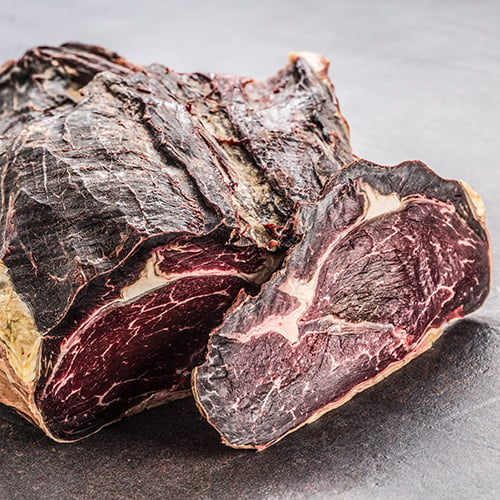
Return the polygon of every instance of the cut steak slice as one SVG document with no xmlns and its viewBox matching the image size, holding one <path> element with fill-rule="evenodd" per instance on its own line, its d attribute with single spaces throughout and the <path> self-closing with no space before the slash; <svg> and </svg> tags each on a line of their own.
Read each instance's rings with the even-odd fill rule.
<svg viewBox="0 0 500 500">
<path fill-rule="evenodd" d="M 138 68 L 107 50 L 75 43 L 56 48 L 45 47 L 29 51 L 20 61 L 6 64 L 0 74 L 0 401 L 15 407 L 56 440 L 69 441 L 85 436 L 126 415 L 189 393 L 189 372 L 202 358 L 210 330 L 218 324 L 240 290 L 253 295 L 278 266 L 294 236 L 288 227 L 299 200 L 314 201 L 329 178 L 352 159 L 347 128 L 326 73 L 327 61 L 310 54 L 296 55 L 278 75 L 264 82 L 228 75 L 180 74 L 159 65 Z"/>
<path fill-rule="evenodd" d="M 193 372 L 193 388 L 198 407 L 229 446 L 263 449 L 305 424 L 313 421 L 326 412 L 344 403 L 357 393 L 373 385 L 430 347 L 448 322 L 472 312 L 482 304 L 488 292 L 490 279 L 490 248 L 484 222 L 484 208 L 479 198 L 465 183 L 441 179 L 420 162 L 407 162 L 391 168 L 359 160 L 337 174 L 318 203 L 302 206 L 294 227 L 304 238 L 289 253 L 283 267 L 262 288 L 258 296 L 250 298 L 243 293 L 211 336 L 206 362 Z"/>
</svg>

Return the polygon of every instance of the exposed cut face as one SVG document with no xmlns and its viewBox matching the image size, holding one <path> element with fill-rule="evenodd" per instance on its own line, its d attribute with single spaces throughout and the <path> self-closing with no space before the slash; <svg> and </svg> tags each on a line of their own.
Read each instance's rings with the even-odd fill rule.
<svg viewBox="0 0 500 500">
<path fill-rule="evenodd" d="M 39 382 L 35 399 L 42 416 L 53 435 L 62 440 L 74 440 L 98 429 L 107 423 L 116 420 L 125 412 L 130 415 L 146 406 L 157 405 L 190 393 L 190 376 L 192 368 L 203 360 L 210 331 L 221 322 L 223 315 L 241 290 L 254 295 L 262 281 L 268 278 L 280 262 L 279 256 L 256 248 L 238 248 L 218 243 L 207 238 L 192 239 L 181 236 L 168 245 L 155 249 L 136 278 L 129 285 L 114 291 L 115 300 L 103 300 L 87 313 L 86 319 L 81 319 L 81 325 L 69 336 L 47 342 L 44 347 L 55 355 L 56 363 L 42 368 L 47 374 Z M 105 287 L 112 291 L 113 283 L 110 278 Z"/>
<path fill-rule="evenodd" d="M 295 229 L 304 235 L 302 241 L 290 251 L 282 270 L 266 283 L 257 297 L 248 299 L 232 309 L 212 335 L 206 363 L 194 371 L 195 396 L 202 410 L 230 446 L 264 448 L 298 427 L 346 401 L 356 393 L 372 385 L 399 368 L 429 347 L 442 331 L 445 324 L 478 307 L 486 297 L 490 277 L 489 245 L 482 218 L 459 183 L 441 179 L 417 161 L 391 168 L 360 162 L 345 168 L 332 182 L 318 203 L 302 206 Z"/>
</svg>

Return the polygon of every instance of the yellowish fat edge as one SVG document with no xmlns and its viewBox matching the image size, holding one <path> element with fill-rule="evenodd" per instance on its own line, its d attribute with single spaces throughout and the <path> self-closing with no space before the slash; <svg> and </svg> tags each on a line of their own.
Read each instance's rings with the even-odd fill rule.
<svg viewBox="0 0 500 500">
<path fill-rule="evenodd" d="M 490 275 L 489 287 L 491 290 L 491 284 L 493 272 L 493 257 L 491 249 L 491 238 L 486 225 L 486 209 L 483 201 L 480 196 L 468 183 L 463 180 L 458 180 L 459 183 L 463 189 L 475 218 L 479 222 L 485 233 L 488 240 Z"/>
<path fill-rule="evenodd" d="M 459 183 L 463 189 L 465 193 L 470 205 L 476 219 L 483 224 L 485 223 L 486 212 L 484 204 L 480 196 L 468 183 L 463 180 L 458 180 Z"/>
<path fill-rule="evenodd" d="M 15 291 L 9 277 L 7 267 L 0 260 L 0 402 L 14 407 L 50 435 L 36 406 L 34 400 L 34 387 L 39 376 L 41 347 L 43 338 L 37 329 L 30 310 Z"/>
<path fill-rule="evenodd" d="M 196 383 L 197 377 L 198 367 L 196 367 L 192 370 L 191 375 L 191 390 L 195 403 L 203 418 L 204 418 L 211 423 L 209 419 L 208 415 L 200 401 L 198 392 L 197 391 Z"/>
</svg>

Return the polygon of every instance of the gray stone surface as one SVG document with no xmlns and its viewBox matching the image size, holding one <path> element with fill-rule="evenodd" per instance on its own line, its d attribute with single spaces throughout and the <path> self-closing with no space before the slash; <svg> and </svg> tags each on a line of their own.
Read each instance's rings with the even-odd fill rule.
<svg viewBox="0 0 500 500">
<path fill-rule="evenodd" d="M 263 452 L 237 451 L 220 445 L 217 434 L 200 417 L 192 400 L 179 401 L 114 425 L 79 443 L 65 446 L 53 443 L 9 409 L 0 406 L 0 499 L 280 498 L 409 499 L 500 498 L 500 337 L 499 270 L 497 265 L 491 294 L 486 306 L 470 318 L 453 325 L 433 349 L 379 385 Z M 495 254 L 500 253 L 500 162 L 496 148 L 500 146 L 500 3 L 496 1 L 329 1 L 177 2 L 88 0 L 84 2 L 0 0 L 0 60 L 18 57 L 30 46 L 76 40 L 105 45 L 140 63 L 158 61 L 179 70 L 232 72 L 259 77 L 269 76 L 284 64 L 290 50 L 320 51 L 332 61 L 332 74 L 343 111 L 351 126 L 353 148 L 359 156 L 388 165 L 407 159 L 422 159 L 443 176 L 464 178 L 481 194 L 486 205 Z"/>
</svg>

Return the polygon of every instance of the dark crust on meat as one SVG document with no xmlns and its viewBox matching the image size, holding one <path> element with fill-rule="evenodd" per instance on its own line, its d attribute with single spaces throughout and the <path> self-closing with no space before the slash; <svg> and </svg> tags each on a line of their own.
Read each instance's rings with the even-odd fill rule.
<svg viewBox="0 0 500 500">
<path fill-rule="evenodd" d="M 80 291 L 98 277 L 119 267 L 152 238 L 168 239 L 182 233 L 202 236 L 224 227 L 227 241 L 240 245 L 255 245 L 272 249 L 289 241 L 290 233 L 285 230 L 299 200 L 315 198 L 333 173 L 352 160 L 347 130 L 330 83 L 323 74 L 320 78 L 302 57 L 295 58 L 279 75 L 265 82 L 221 75 L 179 74 L 157 64 L 143 69 L 130 64 L 114 53 L 92 46 L 68 44 L 58 48 L 44 47 L 32 50 L 16 63 L 7 64 L 0 76 L 0 92 L 3 101 L 0 148 L 1 193 L 0 204 L 1 259 L 9 269 L 15 290 L 30 307 L 42 335 L 62 321 Z M 266 125 L 260 117 L 287 100 L 295 100 L 295 116 L 284 113 L 280 127 L 290 129 L 288 136 L 277 135 L 271 149 L 266 151 Z M 230 109 L 226 94 L 254 86 L 260 90 L 251 95 L 243 95 L 237 112 Z M 314 147 L 286 151 L 290 138 L 313 143 Z M 313 172 L 321 156 L 321 172 Z M 258 135 L 246 138 L 245 131 L 254 131 Z M 288 179 L 283 186 L 279 181 L 280 174 Z M 266 92 L 274 97 L 266 100 Z"/>
<path fill-rule="evenodd" d="M 11 346 L 10 311 L 7 305 L 6 352 L 15 352 L 16 367 L 0 349 L 0 377 L 18 369 L 19 385 L 3 392 L 2 400 L 17 407 L 56 441 L 78 439 L 125 415 L 185 394 L 190 369 L 203 353 L 209 329 L 216 324 L 241 287 L 253 294 L 275 269 L 295 237 L 290 225 L 298 201 L 315 200 L 332 175 L 352 160 L 347 127 L 327 75 L 328 61 L 305 54 L 295 56 L 274 78 L 261 82 L 230 75 L 176 73 L 161 65 L 139 67 L 100 47 L 72 43 L 57 47 L 41 47 L 30 50 L 17 62 L 10 61 L 0 69 L 0 262 L 9 297 L 15 297 L 16 313 L 30 327 L 14 335 L 20 342 Z M 81 332 L 94 347 L 75 344 L 72 352 L 83 370 L 90 369 L 78 356 L 101 362 L 119 378 L 129 379 L 128 364 L 115 371 L 112 362 L 120 363 L 120 335 L 126 336 L 131 323 L 123 323 L 121 314 L 133 313 L 135 306 L 105 309 L 138 277 L 156 250 L 183 240 L 200 243 L 205 251 L 219 245 L 218 257 L 234 252 L 236 266 L 250 281 L 242 277 L 215 277 L 212 301 L 204 303 L 213 316 L 200 327 L 192 323 L 193 336 L 180 344 L 186 365 L 171 377 L 170 385 L 160 390 L 147 377 L 142 385 L 136 372 L 134 389 L 117 389 L 102 370 L 86 378 L 87 386 L 64 376 L 72 339 Z M 105 392 L 106 380 L 99 379 L 100 374 L 111 383 L 116 398 L 112 412 L 104 400 L 92 408 L 97 385 Z M 170 342 L 159 330 L 153 331 L 163 361 L 147 369 L 164 371 Z M 114 339 L 104 327 L 89 328 L 108 317 L 119 326 Z M 133 330 L 138 347 L 155 348 L 141 337 L 141 328 Z M 135 370 L 150 361 L 149 355 L 137 355 Z M 165 300 L 161 292 L 151 292 L 151 300 Z M 195 296 L 195 280 L 186 280 L 186 291 L 192 283 Z M 195 305 L 189 319 L 201 311 Z M 70 394 L 60 395 L 62 384 Z M 150 300 L 141 295 L 137 304 Z M 263 257 L 259 265 L 252 255 Z M 78 410 L 85 414 L 79 422 Z"/>
<path fill-rule="evenodd" d="M 0 69 L 0 117 L 4 123 L 6 114 L 26 114 L 52 110 L 67 102 L 73 102 L 79 99 L 78 93 L 80 89 L 90 82 L 95 75 L 104 71 L 110 71 L 116 74 L 125 76 L 141 68 L 126 61 L 117 54 L 97 46 L 88 45 L 77 43 L 68 43 L 58 47 L 38 47 L 27 51 L 23 57 L 17 61 L 8 61 Z"/>
</svg>

